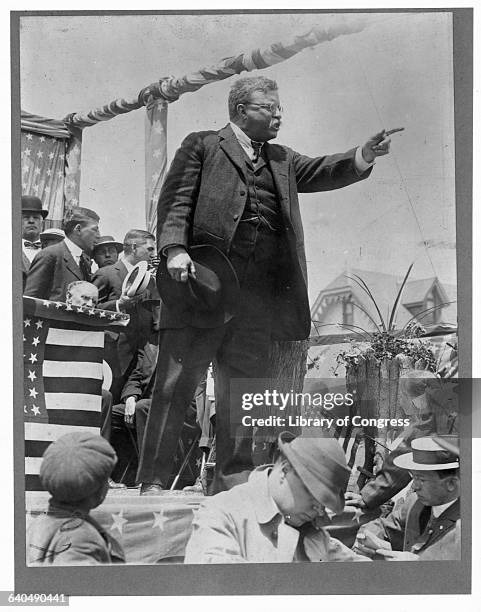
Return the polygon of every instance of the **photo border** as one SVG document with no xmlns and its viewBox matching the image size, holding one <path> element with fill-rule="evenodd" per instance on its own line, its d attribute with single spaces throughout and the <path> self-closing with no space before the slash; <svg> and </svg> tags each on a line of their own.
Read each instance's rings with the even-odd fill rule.
<svg viewBox="0 0 481 612">
<path fill-rule="evenodd" d="M 422 573 L 418 564 L 410 562 L 392 563 L 383 562 L 382 569 L 379 563 L 303 564 L 166 565 L 133 566 L 73 567 L 32 568 L 25 565 L 24 423 L 22 410 L 14 410 L 13 431 L 14 441 L 15 591 L 21 593 L 63 593 L 67 595 L 230 595 L 407 594 L 447 594 L 471 592 L 471 428 L 467 418 L 461 424 L 460 436 L 462 461 L 461 478 L 463 483 L 462 520 L 462 561 L 438 561 L 422 562 Z M 20 18 L 30 16 L 132 15 L 165 14 L 327 13 L 450 12 L 453 17 L 453 58 L 454 80 L 456 222 L 457 249 L 458 329 L 460 364 L 460 377 L 471 377 L 472 325 L 472 230 L 473 22 L 473 8 L 442 8 L 414 9 L 401 7 L 397 9 L 304 9 L 145 11 L 11 11 L 11 56 L 12 202 L 17 203 L 21 199 L 20 153 Z M 13 282 L 13 331 L 21 329 L 21 250 L 19 241 L 12 240 Z M 20 335 L 13 333 L 13 362 L 18 365 L 13 372 L 13 406 L 17 407 L 23 404 L 22 349 Z M 21 235 L 21 215 L 19 206 L 12 206 L 12 237 Z M 471 385 L 464 385 L 460 401 L 471 402 Z"/>
</svg>

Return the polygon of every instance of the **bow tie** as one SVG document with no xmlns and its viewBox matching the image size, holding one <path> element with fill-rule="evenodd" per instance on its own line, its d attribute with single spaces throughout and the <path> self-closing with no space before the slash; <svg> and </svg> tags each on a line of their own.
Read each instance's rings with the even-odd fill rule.
<svg viewBox="0 0 481 612">
<path fill-rule="evenodd" d="M 24 247 L 27 248 L 35 249 L 39 249 L 41 248 L 41 244 L 40 241 L 33 242 L 26 240 L 24 240 Z"/>
</svg>

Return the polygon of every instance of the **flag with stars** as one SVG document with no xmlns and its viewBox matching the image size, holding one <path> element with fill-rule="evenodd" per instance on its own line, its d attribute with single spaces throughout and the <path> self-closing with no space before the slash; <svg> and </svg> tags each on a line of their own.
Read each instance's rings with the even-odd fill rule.
<svg viewBox="0 0 481 612">
<path fill-rule="evenodd" d="M 23 337 L 24 377 L 25 463 L 26 490 L 40 490 L 41 486 L 38 477 L 42 455 L 50 443 L 66 433 L 82 428 L 100 434 L 103 369 L 104 329 L 113 326 L 126 326 L 129 320 L 128 315 L 90 308 L 72 306 L 65 303 L 24 297 Z"/>
</svg>

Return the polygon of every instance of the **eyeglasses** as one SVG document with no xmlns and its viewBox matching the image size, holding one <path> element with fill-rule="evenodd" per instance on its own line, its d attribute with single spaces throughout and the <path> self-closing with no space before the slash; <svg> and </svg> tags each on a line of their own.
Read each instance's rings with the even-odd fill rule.
<svg viewBox="0 0 481 612">
<path fill-rule="evenodd" d="M 271 115 L 278 114 L 282 114 L 284 109 L 283 108 L 283 107 L 274 103 L 270 104 L 263 104 L 247 102 L 244 104 L 248 105 L 255 106 L 262 108 L 268 111 Z"/>
</svg>

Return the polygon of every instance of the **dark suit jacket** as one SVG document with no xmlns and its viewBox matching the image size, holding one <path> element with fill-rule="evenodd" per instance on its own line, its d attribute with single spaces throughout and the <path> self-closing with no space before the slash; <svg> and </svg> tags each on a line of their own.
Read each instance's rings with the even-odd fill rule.
<svg viewBox="0 0 481 612">
<path fill-rule="evenodd" d="M 25 290 L 27 276 L 30 266 L 30 261 L 27 257 L 22 248 L 22 272 L 23 290 Z"/>
<path fill-rule="evenodd" d="M 400 499 L 390 514 L 385 518 L 375 520 L 363 526 L 363 530 L 367 530 L 382 538 L 390 541 L 393 550 L 400 550 L 421 553 L 437 542 L 455 528 L 457 523 L 460 519 L 460 503 L 459 498 L 438 517 L 433 520 L 430 525 L 421 520 L 422 514 L 431 511 L 420 502 L 414 492 L 410 492 L 405 499 Z M 459 558 L 459 551 L 455 548 L 457 543 L 453 542 L 453 549 L 449 558 L 454 559 Z"/>
<path fill-rule="evenodd" d="M 27 275 L 27 279 L 24 294 L 28 296 L 43 299 L 58 301 L 65 301 L 67 288 L 70 283 L 84 279 L 79 267 L 76 263 L 71 253 L 63 241 L 59 243 L 49 246 L 39 251 L 32 262 Z"/>
<path fill-rule="evenodd" d="M 144 346 L 138 350 L 136 364 L 123 388 L 121 395 L 121 401 L 125 402 L 128 397 L 134 396 L 138 399 L 147 399 L 151 397 L 157 362 L 159 346 L 159 336 L 156 332 Z"/>
<path fill-rule="evenodd" d="M 174 158 L 160 195 L 158 206 L 158 251 L 169 245 L 175 244 L 187 247 L 198 244 L 212 244 L 228 255 L 232 241 L 247 201 L 245 170 L 245 155 L 229 125 L 218 131 L 193 133 L 186 137 Z M 286 340 L 305 339 L 310 332 L 310 315 L 307 287 L 307 274 L 303 231 L 298 199 L 298 192 L 313 192 L 337 189 L 366 178 L 370 173 L 370 169 L 360 176 L 354 166 L 355 149 L 341 154 L 311 158 L 300 154 L 284 146 L 266 143 L 264 151 L 271 169 L 277 191 L 288 244 L 289 263 L 285 269 L 277 301 L 277 311 L 272 313 L 274 337 Z M 163 327 L 183 327 L 182 323 L 175 318 L 175 313 L 169 311 L 161 323 Z"/>
<path fill-rule="evenodd" d="M 129 366 L 133 365 L 132 360 L 136 358 L 137 351 L 143 347 L 153 330 L 153 318 L 151 310 L 143 307 L 139 301 L 138 303 L 127 308 L 126 312 L 130 315 L 130 321 L 124 332 L 106 332 L 106 357 L 112 369 L 114 377 L 124 374 Z M 96 285 L 99 291 L 99 298 L 98 307 L 107 310 L 116 310 L 116 302 L 122 294 L 122 284 L 127 274 L 127 267 L 119 260 L 115 264 L 98 269 L 92 279 L 92 283 Z M 145 297 L 151 296 L 148 291 Z"/>
</svg>

